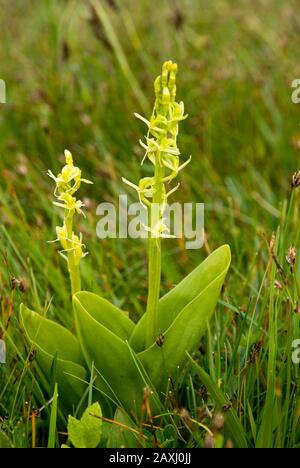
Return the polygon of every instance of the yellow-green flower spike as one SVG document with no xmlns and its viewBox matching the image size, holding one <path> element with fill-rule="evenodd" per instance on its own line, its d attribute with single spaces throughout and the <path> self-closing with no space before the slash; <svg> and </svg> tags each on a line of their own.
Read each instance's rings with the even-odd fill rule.
<svg viewBox="0 0 300 468">
<path fill-rule="evenodd" d="M 82 208 L 85 206 L 81 200 L 77 200 L 74 195 L 80 187 L 81 182 L 88 183 L 93 183 L 88 180 L 81 178 L 81 170 L 73 164 L 73 158 L 70 150 L 65 150 L 64 154 L 66 163 L 59 174 L 56 177 L 49 169 L 48 174 L 55 182 L 56 186 L 54 192 L 57 201 L 54 201 L 53 204 L 64 209 L 64 219 L 62 227 L 56 227 L 57 241 L 59 241 L 63 250 L 60 251 L 61 255 L 67 260 L 71 282 L 72 294 L 80 290 L 80 277 L 79 268 L 80 260 L 88 254 L 83 251 L 84 246 L 82 242 L 82 236 L 74 234 L 73 229 L 73 218 L 75 214 L 84 214 Z"/>
<path fill-rule="evenodd" d="M 163 184 L 168 183 L 175 178 L 178 174 L 190 161 L 191 157 L 180 165 L 180 152 L 177 146 L 177 138 L 179 126 L 179 122 L 187 117 L 184 113 L 184 106 L 183 102 L 176 102 L 176 77 L 178 66 L 170 60 L 163 64 L 161 73 L 154 82 L 155 100 L 154 108 L 150 121 L 136 113 L 135 116 L 146 124 L 148 128 L 148 134 L 145 138 L 145 141 L 140 140 L 140 145 L 145 149 L 145 153 L 142 164 L 146 158 L 156 167 L 160 166 L 162 169 L 159 182 L 156 177 L 145 177 L 136 185 L 123 178 L 124 182 L 136 190 L 142 204 L 150 207 L 152 202 L 154 202 L 154 196 L 157 191 L 157 183 Z M 162 200 L 159 200 L 163 207 L 167 201 L 167 196 L 171 194 L 178 186 L 167 193 L 164 187 L 161 187 Z M 153 232 L 153 227 L 149 226 L 149 232 Z"/>
<path fill-rule="evenodd" d="M 180 152 L 177 145 L 177 138 L 179 127 L 179 122 L 187 117 L 184 113 L 184 102 L 176 102 L 176 77 L 178 68 L 176 64 L 169 60 L 163 64 L 161 75 L 156 78 L 154 82 L 155 101 L 153 111 L 149 120 L 138 114 L 134 115 L 147 125 L 148 131 L 144 141 L 139 141 L 145 152 L 142 165 L 146 159 L 154 165 L 154 176 L 142 178 L 137 185 L 123 178 L 124 182 L 137 191 L 141 203 L 148 208 L 148 225 L 143 228 L 148 232 L 149 256 L 148 274 L 149 278 L 149 289 L 146 315 L 147 321 L 146 341 L 149 346 L 154 342 L 157 329 L 157 311 L 161 270 L 161 239 L 171 237 L 167 227 L 164 222 L 164 214 L 168 197 L 178 188 L 179 184 L 167 191 L 165 185 L 177 177 L 178 173 L 190 162 L 191 158 L 180 164 Z"/>
</svg>

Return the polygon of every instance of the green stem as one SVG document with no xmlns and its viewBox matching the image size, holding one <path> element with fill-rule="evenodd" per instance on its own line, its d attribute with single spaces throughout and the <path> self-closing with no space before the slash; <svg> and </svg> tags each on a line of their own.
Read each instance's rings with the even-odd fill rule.
<svg viewBox="0 0 300 468">
<path fill-rule="evenodd" d="M 158 334 L 158 304 L 160 292 L 161 272 L 161 237 L 153 237 L 150 232 L 148 240 L 148 253 L 149 257 L 148 264 L 148 296 L 146 314 L 146 320 L 147 324 L 146 329 L 146 345 L 149 346 L 154 342 Z M 154 177 L 155 178 L 154 187 L 153 201 L 149 209 L 149 224 L 152 229 L 161 221 L 161 212 L 160 208 L 164 200 L 164 183 L 162 182 L 164 175 L 164 167 L 159 164 L 160 155 L 159 152 L 156 156 L 155 172 Z"/>
<path fill-rule="evenodd" d="M 161 269 L 161 252 L 160 248 L 161 244 L 161 240 L 157 239 L 149 238 L 148 241 L 149 263 L 148 264 L 148 297 L 146 313 L 146 319 L 147 323 L 146 332 L 146 345 L 149 346 L 154 342 L 157 335 L 157 325 L 158 305 L 160 289 Z"/>
<path fill-rule="evenodd" d="M 68 269 L 70 278 L 71 286 L 72 296 L 77 292 L 81 290 L 81 282 L 79 266 L 75 264 L 74 257 L 74 252 L 75 251 L 71 250 L 67 252 L 68 262 Z M 65 220 L 66 227 L 67 231 L 67 235 L 69 239 L 72 239 L 73 227 L 73 214 L 69 213 L 66 213 Z M 68 248 L 72 248 L 72 243 L 68 240 Z"/>
</svg>

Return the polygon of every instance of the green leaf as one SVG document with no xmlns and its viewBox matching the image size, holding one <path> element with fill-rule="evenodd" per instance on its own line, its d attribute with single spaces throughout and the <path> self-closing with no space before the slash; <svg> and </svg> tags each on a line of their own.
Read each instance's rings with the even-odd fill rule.
<svg viewBox="0 0 300 468">
<path fill-rule="evenodd" d="M 87 371 L 83 366 L 84 361 L 79 344 L 75 337 L 63 327 L 53 322 L 30 310 L 22 304 L 21 306 L 20 321 L 22 327 L 29 342 L 37 350 L 36 360 L 44 385 L 50 396 L 51 388 L 50 381 L 55 380 L 58 385 L 58 391 L 60 398 L 67 410 L 71 410 L 73 406 L 77 404 L 86 388 Z M 53 366 L 55 369 L 55 375 L 53 375 Z"/>
<path fill-rule="evenodd" d="M 151 347 L 138 354 L 139 358 L 150 378 L 158 390 L 165 390 L 166 386 L 166 378 L 172 376 L 176 378 L 187 360 L 187 352 L 190 353 L 196 349 L 201 339 L 207 328 L 207 325 L 213 314 L 216 303 L 230 263 L 230 250 L 228 246 L 224 246 L 210 256 L 211 261 L 206 263 L 206 267 L 199 270 L 197 275 L 184 280 L 179 289 L 163 301 L 163 310 L 159 311 L 167 314 L 169 318 L 160 321 L 165 325 L 173 318 L 174 320 L 167 329 L 163 332 L 164 338 L 162 346 L 158 346 L 155 342 Z M 188 302 L 188 298 L 192 298 L 192 300 Z M 166 309 L 168 304 L 170 310 Z M 178 308 L 182 308 L 179 313 Z M 206 273 L 203 277 L 204 270 Z"/>
<path fill-rule="evenodd" d="M 84 364 L 84 360 L 80 348 L 79 344 L 75 336 L 65 328 L 53 321 L 52 321 L 29 309 L 23 304 L 21 304 L 21 322 L 31 341 L 37 343 L 38 346 L 53 356 L 57 355 L 58 359 L 61 359 L 75 362 L 82 365 Z"/>
<path fill-rule="evenodd" d="M 78 293 L 73 296 L 73 300 L 77 332 L 80 344 L 84 355 L 89 366 L 94 362 L 94 366 L 99 375 L 96 386 L 117 404 L 121 404 L 128 410 L 134 410 L 138 414 L 143 396 L 143 389 L 146 385 L 141 372 L 136 363 L 138 360 L 131 351 L 128 344 L 94 318 L 94 309 L 90 309 L 90 305 L 85 301 L 85 308 L 81 302 L 82 294 Z"/>
<path fill-rule="evenodd" d="M 181 311 L 204 291 L 208 287 L 212 284 L 217 277 L 224 273 L 224 278 L 228 269 L 230 262 L 230 249 L 228 245 L 223 245 L 206 258 L 202 263 L 187 276 L 173 289 L 160 299 L 158 311 L 158 334 L 164 334 Z M 136 352 L 142 352 L 145 348 L 145 335 L 146 317 L 144 314 L 134 329 L 130 339 L 130 344 Z"/>
<path fill-rule="evenodd" d="M 252 435 L 254 440 L 256 439 L 257 429 L 255 421 L 251 407 L 249 400 L 247 403 L 247 407 L 249 419 Z"/>
<path fill-rule="evenodd" d="M 57 384 L 55 384 L 54 390 L 53 399 L 51 407 L 50 424 L 49 429 L 48 444 L 48 448 L 55 448 L 56 436 L 56 432 L 57 412 L 57 403 L 58 397 Z"/>
<path fill-rule="evenodd" d="M 75 418 L 69 415 L 68 422 L 68 435 L 70 440 L 75 448 L 96 448 L 100 442 L 101 436 L 102 417 L 102 413 L 101 408 L 98 401 L 87 408 L 84 413 L 80 421 Z"/>
<path fill-rule="evenodd" d="M 95 320 L 120 338 L 124 340 L 128 339 L 134 328 L 134 324 L 125 313 L 105 299 L 100 296 L 93 293 L 83 291 L 76 294 L 77 298 L 81 304 Z"/>
</svg>

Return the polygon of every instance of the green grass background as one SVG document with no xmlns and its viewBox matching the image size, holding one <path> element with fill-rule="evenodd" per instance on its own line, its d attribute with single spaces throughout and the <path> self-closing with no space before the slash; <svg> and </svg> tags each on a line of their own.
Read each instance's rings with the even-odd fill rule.
<svg viewBox="0 0 300 468">
<path fill-rule="evenodd" d="M 0 366 L 0 427 L 16 446 L 32 446 L 31 410 L 38 405 L 34 368 L 24 347 L 24 341 L 18 325 L 18 312 L 21 301 L 70 327 L 71 322 L 70 292 L 67 271 L 55 244 L 46 244 L 55 238 L 55 226 L 60 224 L 60 210 L 52 206 L 53 184 L 46 174 L 48 168 L 56 173 L 62 165 L 64 148 L 70 149 L 77 164 L 94 185 L 82 186 L 79 193 L 86 204 L 86 218 L 77 218 L 77 226 L 83 233 L 89 256 L 82 261 L 83 288 L 100 293 L 137 319 L 145 310 L 147 290 L 147 260 L 145 242 L 129 239 L 100 241 L 96 236 L 96 206 L 103 201 L 117 202 L 119 193 L 127 193 L 131 202 L 137 198 L 121 181 L 122 176 L 135 182 L 151 168 L 139 166 L 143 153 L 137 142 L 145 132 L 144 125 L 133 117 L 134 111 L 148 116 L 153 102 L 153 79 L 159 74 L 162 61 L 171 59 L 179 64 L 177 97 L 184 102 L 189 118 L 181 124 L 179 143 L 183 159 L 193 155 L 192 163 L 180 174 L 180 188 L 171 200 L 205 202 L 206 245 L 200 251 L 188 251 L 176 240 L 164 241 L 162 292 L 166 292 L 220 244 L 229 243 L 232 250 L 232 265 L 210 329 L 194 358 L 207 373 L 206 378 L 191 365 L 180 384 L 177 406 L 187 409 L 190 421 L 178 416 L 181 446 L 209 446 L 206 431 L 193 421 L 203 422 L 218 434 L 217 443 L 230 446 L 230 435 L 226 429 L 214 430 L 214 414 L 236 414 L 245 432 L 248 446 L 300 447 L 300 427 L 299 366 L 291 362 L 292 340 L 300 338 L 299 313 L 299 275 L 298 260 L 292 273 L 285 259 L 290 245 L 299 247 L 299 200 L 297 190 L 291 195 L 290 178 L 299 167 L 299 107 L 291 102 L 291 82 L 300 76 L 298 54 L 300 24 L 296 1 L 262 0 L 245 1 L 203 0 L 159 1 L 114 0 L 88 1 L 28 0 L 0 1 L 0 78 L 7 82 L 7 103 L 0 106 L 0 266 L 1 332 L 8 348 L 8 364 Z M 38 419 L 37 445 L 46 445 L 50 414 L 45 411 Z M 22 278 L 26 291 L 11 288 L 11 277 Z M 273 258 L 269 246 L 273 232 L 276 236 Z M 101 5 L 96 16 L 92 3 Z"/>
</svg>

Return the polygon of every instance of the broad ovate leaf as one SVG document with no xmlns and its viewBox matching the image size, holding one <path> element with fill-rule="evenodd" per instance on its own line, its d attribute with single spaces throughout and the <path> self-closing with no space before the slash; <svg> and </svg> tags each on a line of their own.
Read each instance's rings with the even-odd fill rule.
<svg viewBox="0 0 300 468">
<path fill-rule="evenodd" d="M 129 339 L 130 336 L 134 328 L 134 324 L 125 313 L 105 299 L 100 296 L 93 293 L 82 291 L 84 292 L 78 292 L 76 296 L 82 306 L 88 311 L 92 318 L 123 340 Z"/>
<path fill-rule="evenodd" d="M 196 268 L 168 293 L 160 299 L 158 310 L 158 326 L 157 335 L 164 334 L 181 311 L 196 298 L 218 277 L 224 273 L 223 279 L 224 279 L 230 263 L 230 249 L 228 245 L 223 245 L 212 253 Z M 146 317 L 144 314 L 133 331 L 130 340 L 130 344 L 137 353 L 145 350 L 145 337 Z"/>
<path fill-rule="evenodd" d="M 146 385 L 143 375 L 143 370 L 139 367 L 137 358 L 126 342 L 97 320 L 96 321 L 94 307 L 90 308 L 90 304 L 86 301 L 82 303 L 82 293 L 76 293 L 73 297 L 73 301 L 77 332 L 79 341 L 88 366 L 91 366 L 94 362 L 94 367 L 99 377 L 96 384 L 103 394 L 112 400 L 115 404 L 120 405 L 138 415 L 143 396 L 143 389 Z"/>
<path fill-rule="evenodd" d="M 84 359 L 78 341 L 68 330 L 56 323 L 32 311 L 22 304 L 20 314 L 20 319 L 21 325 L 30 344 L 37 351 L 36 358 L 37 364 L 47 390 L 50 391 L 50 382 L 54 379 L 58 386 L 59 397 L 68 410 L 72 409 L 72 406 L 77 404 L 82 396 L 86 388 L 87 371 L 84 366 Z"/>
<path fill-rule="evenodd" d="M 203 275 L 203 269 L 198 270 L 199 274 L 199 279 L 205 287 L 200 288 L 197 284 L 195 277 L 190 277 L 185 283 L 185 287 L 189 290 L 184 292 L 181 287 L 170 297 L 163 300 L 163 306 L 165 313 L 171 318 L 160 321 L 165 326 L 173 319 L 168 328 L 164 330 L 164 340 L 162 346 L 159 346 L 155 343 L 144 351 L 138 354 L 139 358 L 150 378 L 157 390 L 164 391 L 167 385 L 167 378 L 178 376 L 187 359 L 187 353 L 192 353 L 198 346 L 202 337 L 206 330 L 208 323 L 212 316 L 227 272 L 230 264 L 230 247 L 224 246 L 213 254 L 213 262 L 210 262 L 211 269 L 205 268 L 207 274 Z M 166 308 L 167 303 L 172 310 L 171 312 Z M 187 300 L 192 297 L 191 301 Z"/>
</svg>

